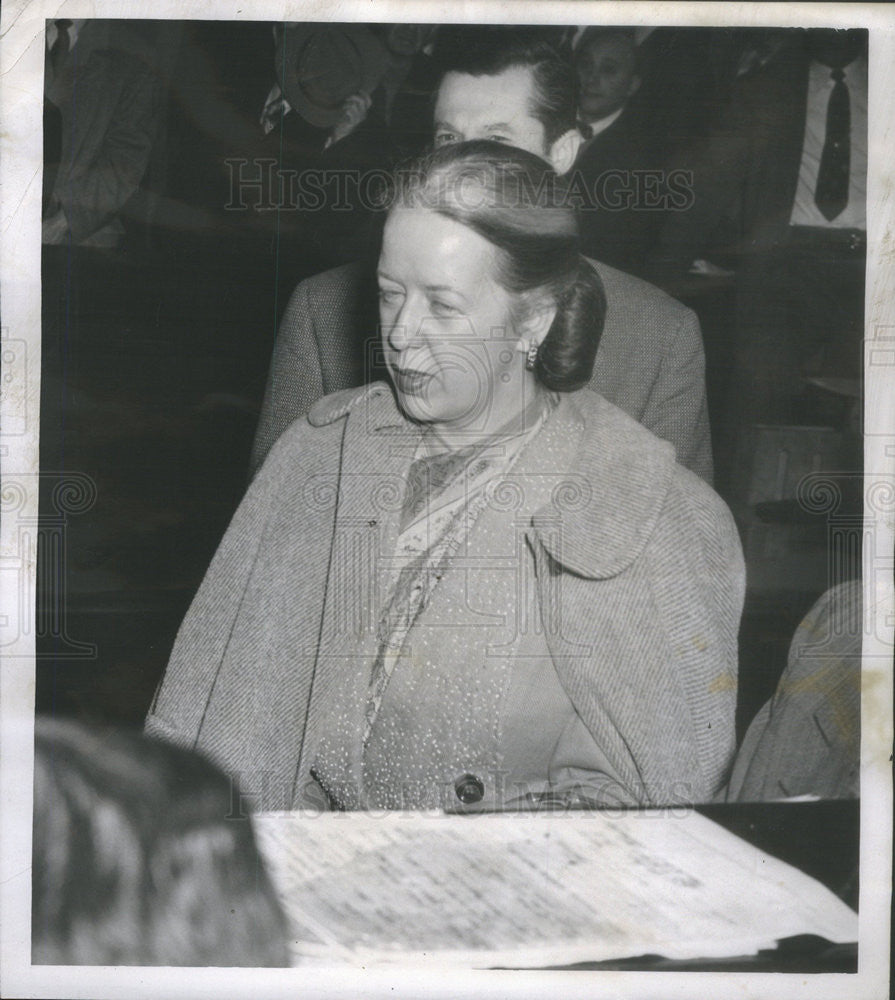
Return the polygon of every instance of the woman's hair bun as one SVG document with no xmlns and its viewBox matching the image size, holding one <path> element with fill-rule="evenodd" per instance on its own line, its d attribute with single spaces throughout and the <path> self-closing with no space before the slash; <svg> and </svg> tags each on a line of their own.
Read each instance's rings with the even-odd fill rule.
<svg viewBox="0 0 895 1000">
<path fill-rule="evenodd" d="M 602 281 L 592 264 L 585 257 L 580 257 L 574 278 L 557 302 L 557 312 L 549 331 L 539 348 L 535 371 L 538 380 L 546 387 L 555 391 L 569 392 L 586 386 L 591 378 L 596 354 L 604 326 L 607 305 Z"/>
</svg>

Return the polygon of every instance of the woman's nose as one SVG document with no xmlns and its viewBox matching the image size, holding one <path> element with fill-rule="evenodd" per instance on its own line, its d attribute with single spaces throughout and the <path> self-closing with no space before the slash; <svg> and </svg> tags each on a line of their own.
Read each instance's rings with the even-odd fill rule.
<svg viewBox="0 0 895 1000">
<path fill-rule="evenodd" d="M 387 326 L 387 337 L 389 345 L 396 351 L 402 351 L 408 347 L 416 337 L 420 328 L 422 318 L 419 313 L 406 299 L 400 309 L 393 317 Z"/>
</svg>

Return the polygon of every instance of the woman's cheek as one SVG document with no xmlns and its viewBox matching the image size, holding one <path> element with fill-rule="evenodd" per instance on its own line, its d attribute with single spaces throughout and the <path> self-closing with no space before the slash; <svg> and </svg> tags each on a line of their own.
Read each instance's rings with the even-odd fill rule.
<svg viewBox="0 0 895 1000">
<path fill-rule="evenodd" d="M 397 310 L 392 305 L 388 305 L 384 303 L 380 303 L 379 310 L 379 320 L 383 333 L 387 332 L 388 328 L 394 326 L 397 314 Z"/>
</svg>

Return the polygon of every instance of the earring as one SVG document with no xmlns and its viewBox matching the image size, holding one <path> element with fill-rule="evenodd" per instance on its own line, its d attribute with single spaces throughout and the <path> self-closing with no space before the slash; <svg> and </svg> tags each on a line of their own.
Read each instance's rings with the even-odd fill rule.
<svg viewBox="0 0 895 1000">
<path fill-rule="evenodd" d="M 533 371 L 535 368 L 538 355 L 538 344 L 532 340 L 527 350 L 525 366 L 528 371 Z"/>
</svg>

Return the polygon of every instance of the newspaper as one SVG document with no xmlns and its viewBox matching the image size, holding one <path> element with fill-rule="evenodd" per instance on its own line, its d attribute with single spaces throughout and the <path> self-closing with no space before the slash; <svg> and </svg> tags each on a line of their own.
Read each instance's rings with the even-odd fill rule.
<svg viewBox="0 0 895 1000">
<path fill-rule="evenodd" d="M 266 813 L 256 819 L 257 838 L 294 927 L 294 964 L 448 963 L 473 969 L 500 966 L 529 968 L 657 954 L 676 959 L 752 954 L 795 934 L 815 934 L 837 944 L 858 941 L 858 915 L 817 881 L 751 845 L 698 813 L 675 814 L 648 812 L 456 817 L 424 813 L 365 816 Z"/>
</svg>

